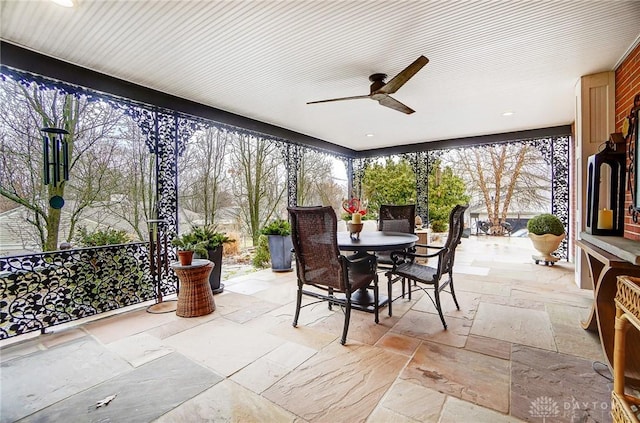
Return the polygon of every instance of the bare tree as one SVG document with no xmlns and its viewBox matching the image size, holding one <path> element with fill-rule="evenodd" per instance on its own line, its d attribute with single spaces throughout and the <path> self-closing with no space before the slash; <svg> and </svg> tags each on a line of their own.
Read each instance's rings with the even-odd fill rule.
<svg viewBox="0 0 640 423">
<path fill-rule="evenodd" d="M 544 194 L 545 188 L 545 176 L 548 172 L 542 159 L 537 152 L 524 144 L 508 144 L 504 143 L 475 148 L 457 150 L 453 151 L 453 162 L 461 172 L 472 192 L 479 193 L 481 202 L 486 208 L 490 224 L 490 234 L 497 235 L 503 234 L 505 229 L 502 223 L 506 221 L 507 215 L 514 202 L 523 207 L 538 206 L 546 201 Z"/>
<path fill-rule="evenodd" d="M 85 208 L 100 195 L 106 181 L 100 173 L 106 170 L 104 166 L 84 166 L 90 162 L 94 162 L 97 156 L 89 157 L 89 151 L 102 140 L 108 143 L 107 134 L 114 129 L 120 115 L 107 105 L 99 102 L 90 103 L 85 100 L 53 90 L 41 90 L 34 84 L 30 86 L 21 85 L 7 78 L 0 83 L 0 101 L 1 105 L 0 124 L 3 135 L 1 142 L 2 156 L 0 178 L 0 195 L 26 208 L 30 213 L 27 221 L 36 231 L 42 249 L 46 251 L 57 249 L 62 209 L 53 208 L 48 201 L 52 196 L 71 197 L 75 200 L 72 212 L 71 232 L 75 221 Z M 91 180 L 92 184 L 88 190 L 74 183 L 63 181 L 57 185 L 44 185 L 42 177 L 42 137 L 39 130 L 44 127 L 54 127 L 64 129 L 70 133 L 66 137 L 69 144 L 71 180 Z M 73 235 L 70 231 L 67 240 Z"/>
<path fill-rule="evenodd" d="M 305 150 L 300 159 L 297 181 L 297 204 L 302 206 L 307 205 L 330 205 L 337 209 L 340 207 L 340 201 L 345 195 L 345 188 L 336 182 L 333 177 L 333 167 L 332 158 L 325 154 L 309 150 Z"/>
<path fill-rule="evenodd" d="M 236 134 L 233 139 L 231 151 L 231 166 L 229 171 L 232 181 L 233 190 L 239 209 L 240 217 L 251 235 L 254 245 L 257 245 L 261 227 L 271 219 L 283 213 L 286 188 L 283 159 L 277 150 L 276 144 L 269 140 L 244 134 Z"/>
<path fill-rule="evenodd" d="M 227 186 L 227 177 L 226 170 L 228 166 L 227 150 L 229 149 L 229 139 L 232 135 L 225 130 L 219 128 L 211 127 L 194 135 L 189 142 L 180 162 L 180 194 L 181 202 L 191 210 L 204 214 L 204 224 L 216 224 L 217 213 L 220 208 L 231 204 L 232 197 Z"/>
<path fill-rule="evenodd" d="M 124 119 L 120 128 L 121 138 L 117 141 L 118 153 L 114 158 L 114 166 L 117 170 L 116 174 L 117 184 L 112 194 L 107 207 L 111 213 L 127 222 L 136 235 L 138 239 L 143 240 L 147 239 L 148 235 L 147 221 L 155 217 L 153 208 L 156 201 L 156 183 L 155 156 L 148 148 L 137 124 L 131 120 Z"/>
</svg>

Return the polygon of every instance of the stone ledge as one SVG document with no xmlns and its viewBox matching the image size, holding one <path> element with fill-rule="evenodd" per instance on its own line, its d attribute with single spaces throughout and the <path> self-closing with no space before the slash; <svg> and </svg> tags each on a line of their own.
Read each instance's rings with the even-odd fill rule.
<svg viewBox="0 0 640 423">
<path fill-rule="evenodd" d="M 580 238 L 608 252 L 636 265 L 640 265 L 640 242 L 616 236 L 608 236 L 594 235 L 584 232 L 580 232 Z"/>
</svg>

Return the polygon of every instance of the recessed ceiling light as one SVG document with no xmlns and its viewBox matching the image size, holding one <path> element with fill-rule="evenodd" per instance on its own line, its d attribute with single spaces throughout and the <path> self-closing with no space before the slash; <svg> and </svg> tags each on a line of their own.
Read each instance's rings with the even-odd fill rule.
<svg viewBox="0 0 640 423">
<path fill-rule="evenodd" d="M 516 113 L 512 111 L 506 111 L 502 113 L 502 116 L 506 116 L 505 117 L 514 115 Z"/>
<path fill-rule="evenodd" d="M 50 0 L 53 1 L 55 3 L 64 7 L 73 7 L 74 5 L 74 1 L 72 0 Z"/>
<path fill-rule="evenodd" d="M 365 137 L 372 137 L 375 135 L 371 133 L 369 133 L 365 135 L 367 136 Z"/>
</svg>

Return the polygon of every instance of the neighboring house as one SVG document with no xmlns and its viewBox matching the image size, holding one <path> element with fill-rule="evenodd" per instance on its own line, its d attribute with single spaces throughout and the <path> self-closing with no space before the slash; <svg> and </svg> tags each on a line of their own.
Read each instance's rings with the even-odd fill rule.
<svg viewBox="0 0 640 423">
<path fill-rule="evenodd" d="M 231 207 L 227 207 L 217 210 L 216 215 L 215 227 L 219 232 L 223 232 L 232 235 L 236 236 L 243 233 L 241 218 L 239 218 L 240 212 L 240 208 L 236 206 Z M 179 209 L 179 232 L 182 233 L 188 231 L 193 226 L 203 225 L 205 221 L 202 215 L 185 209 Z"/>
<path fill-rule="evenodd" d="M 0 256 L 27 254 L 41 252 L 41 245 L 36 228 L 27 221 L 32 215 L 26 207 L 20 206 L 0 214 Z M 118 205 L 119 201 L 96 202 L 93 206 L 84 209 L 80 218 L 76 224 L 76 228 L 84 227 L 90 232 L 100 229 L 110 229 L 123 230 L 130 234 L 133 239 L 138 239 L 131 225 L 124 219 L 119 217 L 113 212 L 113 208 Z M 197 224 L 204 221 L 201 214 L 188 210 L 180 208 L 178 214 L 178 224 L 181 232 L 188 230 L 192 223 Z M 220 213 L 218 230 L 230 233 L 240 231 L 240 227 L 235 218 L 232 210 L 225 210 Z M 70 227 L 71 211 L 73 207 L 73 201 L 69 200 L 62 209 L 59 242 L 65 242 Z M 144 231 L 146 235 L 146 227 Z"/>
<path fill-rule="evenodd" d="M 19 207 L 0 213 L 0 256 L 28 253 L 37 251 L 40 249 L 38 240 L 33 230 L 33 226 L 26 221 L 28 214 L 27 209 L 23 207 Z"/>
<path fill-rule="evenodd" d="M 25 254 L 38 252 L 42 251 L 37 229 L 27 221 L 33 218 L 33 214 L 25 206 L 20 206 L 0 214 L 0 256 Z M 98 207 L 91 207 L 84 210 L 80 218 L 76 224 L 76 228 L 85 227 L 90 232 L 100 229 L 110 228 L 131 232 L 131 226 L 125 221 L 115 216 L 106 209 Z M 69 200 L 61 212 L 61 218 L 59 242 L 65 242 L 70 228 L 71 212 L 73 203 Z"/>
</svg>

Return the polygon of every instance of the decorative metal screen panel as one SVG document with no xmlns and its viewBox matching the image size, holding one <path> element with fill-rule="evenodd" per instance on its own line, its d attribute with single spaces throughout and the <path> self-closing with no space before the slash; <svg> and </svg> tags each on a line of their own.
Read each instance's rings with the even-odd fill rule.
<svg viewBox="0 0 640 423">
<path fill-rule="evenodd" d="M 154 299 L 155 295 L 153 281 L 149 272 L 148 243 L 131 243 L 127 244 L 68 250 L 0 258 L 0 339 L 8 338 L 75 320 Z"/>
</svg>

